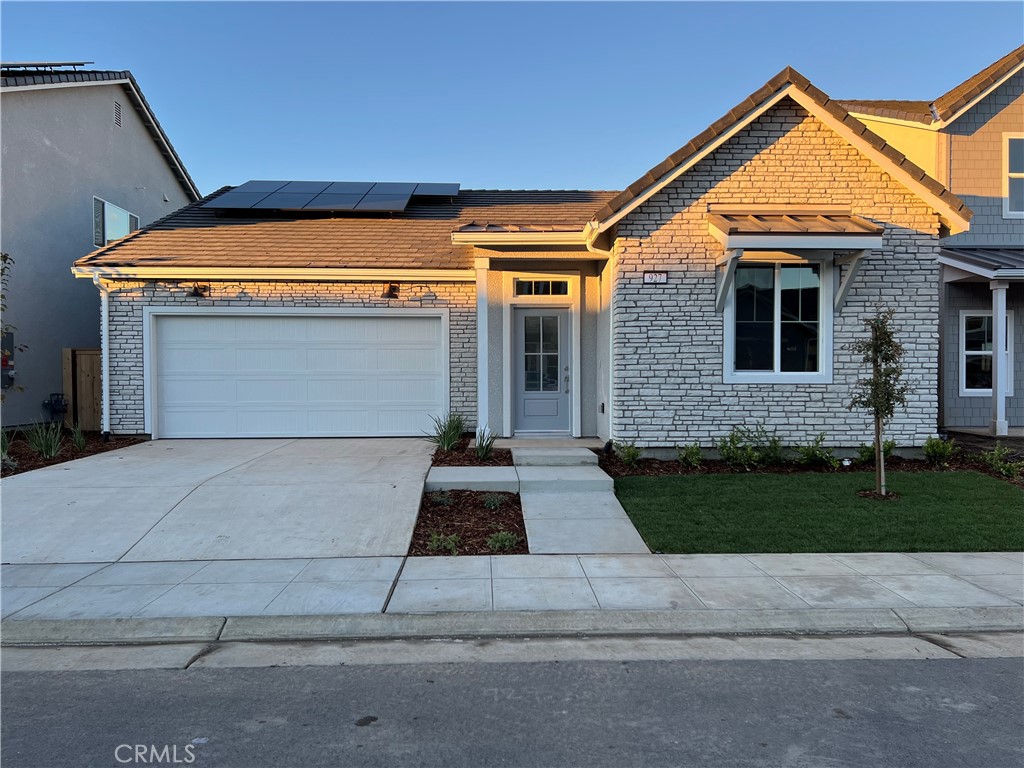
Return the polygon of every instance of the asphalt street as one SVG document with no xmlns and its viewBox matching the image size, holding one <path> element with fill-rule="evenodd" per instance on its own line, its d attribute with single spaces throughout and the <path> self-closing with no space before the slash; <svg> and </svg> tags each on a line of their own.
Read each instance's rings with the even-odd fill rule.
<svg viewBox="0 0 1024 768">
<path fill-rule="evenodd" d="M 6 672 L 3 678 L 2 758 L 4 767 L 154 765 L 236 766 L 243 768 L 302 766 L 667 766 L 865 768 L 872 766 L 1016 768 L 1024 763 L 1024 708 L 1021 658 L 906 660 L 585 661 L 528 663 L 431 663 L 312 666 L 73 672 Z"/>
</svg>

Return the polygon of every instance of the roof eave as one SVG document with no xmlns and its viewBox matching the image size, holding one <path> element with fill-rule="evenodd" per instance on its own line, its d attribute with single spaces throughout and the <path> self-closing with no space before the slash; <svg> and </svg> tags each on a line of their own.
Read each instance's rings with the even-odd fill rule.
<svg viewBox="0 0 1024 768">
<path fill-rule="evenodd" d="M 477 245 L 484 246 L 507 245 L 527 245 L 531 246 L 544 245 L 558 246 L 565 245 L 585 245 L 587 229 L 583 227 L 580 231 L 545 232 L 453 232 L 451 236 L 452 243 L 458 245 Z"/>
</svg>

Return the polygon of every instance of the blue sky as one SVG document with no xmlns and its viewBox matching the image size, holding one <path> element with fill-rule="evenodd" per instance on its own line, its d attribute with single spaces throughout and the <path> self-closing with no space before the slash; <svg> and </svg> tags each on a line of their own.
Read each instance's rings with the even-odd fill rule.
<svg viewBox="0 0 1024 768">
<path fill-rule="evenodd" d="M 458 181 L 466 188 L 622 188 L 715 120 L 786 65 L 793 65 L 832 97 L 932 99 L 1023 42 L 1024 4 L 971 2 L 859 3 L 375 3 L 28 3 L 4 1 L 0 7 L 2 60 L 90 60 L 99 68 L 130 69 L 203 193 L 252 178 L 339 180 Z"/>
</svg>

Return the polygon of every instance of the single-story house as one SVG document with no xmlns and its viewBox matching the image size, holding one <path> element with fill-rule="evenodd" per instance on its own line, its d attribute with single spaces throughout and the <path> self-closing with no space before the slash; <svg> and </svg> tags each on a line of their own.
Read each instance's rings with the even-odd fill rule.
<svg viewBox="0 0 1024 768">
<path fill-rule="evenodd" d="M 871 441 L 869 415 L 848 408 L 854 383 L 867 371 L 847 345 L 864 336 L 864 321 L 880 307 L 892 308 L 913 387 L 908 404 L 893 420 L 888 432 L 903 446 L 918 446 L 937 430 L 939 404 L 940 238 L 967 231 L 972 213 L 963 201 L 794 70 L 787 68 L 622 192 L 461 190 L 455 185 L 260 181 L 222 190 L 76 262 L 74 274 L 94 280 L 101 291 L 105 373 L 104 426 L 113 433 L 176 437 L 416 435 L 431 428 L 431 418 L 453 410 L 501 435 L 597 436 L 654 448 L 696 442 L 708 448 L 738 425 L 764 424 L 786 444 L 806 443 L 824 431 L 828 445 L 853 446 Z"/>
</svg>

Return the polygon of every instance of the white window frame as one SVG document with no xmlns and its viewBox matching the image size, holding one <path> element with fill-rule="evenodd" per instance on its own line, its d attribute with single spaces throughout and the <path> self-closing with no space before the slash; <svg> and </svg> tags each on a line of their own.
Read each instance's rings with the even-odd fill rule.
<svg viewBox="0 0 1024 768">
<path fill-rule="evenodd" d="M 92 241 L 95 248 L 104 247 L 113 240 L 107 237 L 106 226 L 106 211 L 107 207 L 111 207 L 120 211 L 127 215 L 129 222 L 129 229 L 128 234 L 139 230 L 141 226 L 141 221 L 138 215 L 97 196 L 93 196 L 93 207 L 92 211 L 93 223 L 93 236 Z M 103 234 L 104 243 L 97 242 L 95 224 L 96 203 L 102 204 L 104 213 Z M 134 219 L 135 227 L 132 229 L 132 220 Z"/>
<path fill-rule="evenodd" d="M 992 397 L 992 389 L 967 389 L 966 384 L 966 359 L 969 354 L 973 356 L 983 356 L 987 353 L 974 351 L 970 352 L 966 351 L 966 318 L 971 317 L 992 317 L 992 311 L 981 309 L 969 309 L 959 311 L 959 322 L 958 361 L 959 371 L 959 393 L 961 397 Z M 1004 393 L 1007 397 L 1012 397 L 1014 393 L 1014 361 L 1013 357 L 1014 343 L 1013 334 L 1014 330 L 1013 311 L 1009 309 L 1006 314 L 1007 330 L 1006 337 L 1007 347 L 1005 354 L 1003 371 L 1005 388 Z"/>
<path fill-rule="evenodd" d="M 773 320 L 773 342 L 777 350 L 780 343 L 781 325 L 779 321 L 780 304 L 778 295 L 781 288 L 778 267 L 808 264 L 817 264 L 820 269 L 819 306 L 819 345 L 818 356 L 820 371 L 812 373 L 802 372 L 735 371 L 735 302 L 736 280 L 730 287 L 723 310 L 724 335 L 723 378 L 724 383 L 747 384 L 753 383 L 776 384 L 831 384 L 833 380 L 833 267 L 830 258 L 781 257 L 745 253 L 736 266 L 755 264 L 776 266 L 776 316 Z M 780 363 L 779 356 L 775 355 L 776 368 Z"/>
<path fill-rule="evenodd" d="M 1024 140 L 1024 133 L 1012 132 L 1004 132 L 1003 137 L 1002 189 L 1003 219 L 1017 219 L 1024 218 L 1024 210 L 1018 211 L 1011 211 L 1010 204 L 1009 183 L 1011 178 L 1024 178 L 1024 173 L 1011 173 L 1009 168 L 1010 140 Z"/>
</svg>

